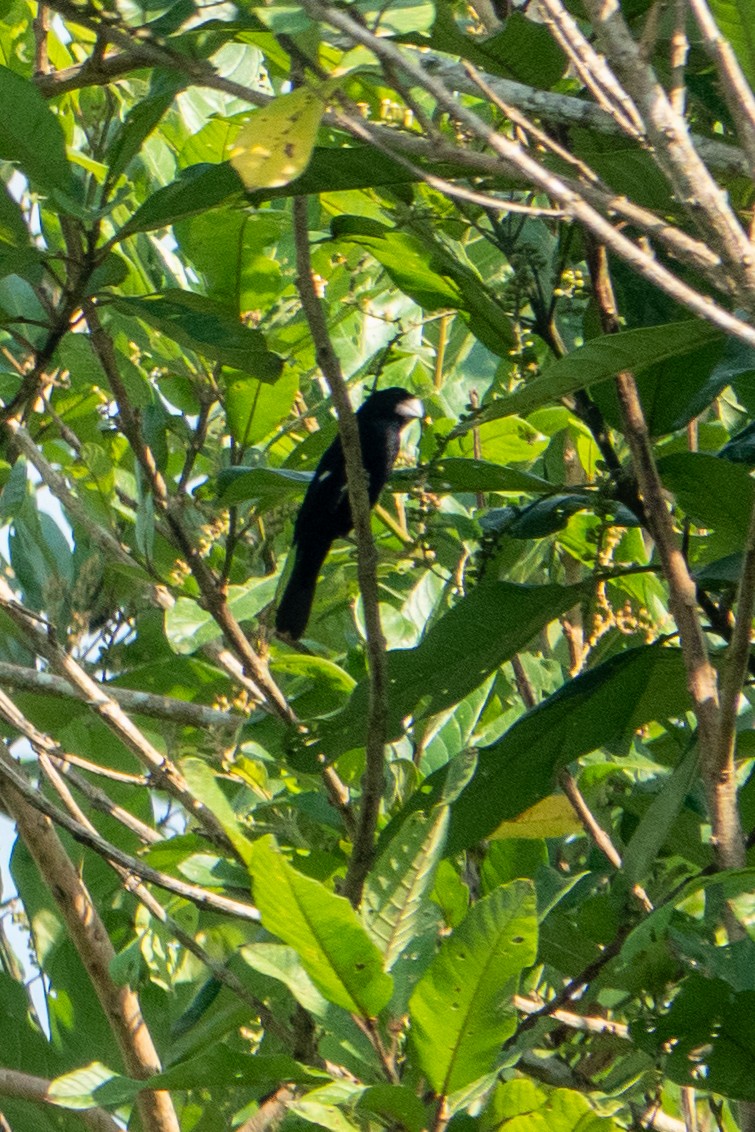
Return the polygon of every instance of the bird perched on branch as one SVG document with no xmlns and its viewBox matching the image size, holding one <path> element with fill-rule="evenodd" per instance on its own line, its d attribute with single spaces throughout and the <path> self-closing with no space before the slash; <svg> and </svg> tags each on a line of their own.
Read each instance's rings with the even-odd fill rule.
<svg viewBox="0 0 755 1132">
<path fill-rule="evenodd" d="M 302 635 L 309 619 L 319 572 L 335 538 L 347 535 L 353 525 L 347 489 L 344 457 L 340 438 L 336 438 L 323 455 L 310 482 L 294 526 L 294 565 L 276 615 L 276 629 L 296 640 Z M 368 476 L 369 505 L 374 506 L 391 472 L 400 448 L 400 433 L 409 422 L 423 416 L 422 402 L 402 387 L 392 387 L 372 393 L 356 413 L 362 457 Z"/>
</svg>

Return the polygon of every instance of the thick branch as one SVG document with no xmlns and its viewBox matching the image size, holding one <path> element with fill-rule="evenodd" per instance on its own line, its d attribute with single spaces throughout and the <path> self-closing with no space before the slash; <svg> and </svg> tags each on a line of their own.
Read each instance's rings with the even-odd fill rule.
<svg viewBox="0 0 755 1132">
<path fill-rule="evenodd" d="M 48 1105 L 55 1105 L 48 1095 L 51 1084 L 51 1080 L 6 1068 L 0 1068 L 0 1096 L 25 1101 L 35 1102 Z M 89 1132 L 120 1132 L 121 1126 L 103 1109 L 96 1108 L 79 1111 L 77 1117 Z"/>
</svg>

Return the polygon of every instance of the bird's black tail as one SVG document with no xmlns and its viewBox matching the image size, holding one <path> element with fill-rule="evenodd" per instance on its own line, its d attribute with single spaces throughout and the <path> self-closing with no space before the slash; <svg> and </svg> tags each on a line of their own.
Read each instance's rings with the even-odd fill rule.
<svg viewBox="0 0 755 1132">
<path fill-rule="evenodd" d="M 297 544 L 293 569 L 276 613 L 276 629 L 296 640 L 302 636 L 308 623 L 320 570 L 330 547 L 330 542 L 323 544 L 307 545 Z"/>
</svg>

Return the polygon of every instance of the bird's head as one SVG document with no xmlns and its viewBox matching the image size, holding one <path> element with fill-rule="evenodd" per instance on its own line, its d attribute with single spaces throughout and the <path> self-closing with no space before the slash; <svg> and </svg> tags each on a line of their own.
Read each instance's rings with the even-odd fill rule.
<svg viewBox="0 0 755 1132">
<path fill-rule="evenodd" d="M 407 390 L 401 387 L 391 387 L 375 392 L 366 400 L 359 410 L 359 415 L 377 419 L 386 419 L 394 422 L 398 420 L 401 429 L 413 419 L 421 419 L 424 413 L 424 408 L 422 402 Z"/>
</svg>

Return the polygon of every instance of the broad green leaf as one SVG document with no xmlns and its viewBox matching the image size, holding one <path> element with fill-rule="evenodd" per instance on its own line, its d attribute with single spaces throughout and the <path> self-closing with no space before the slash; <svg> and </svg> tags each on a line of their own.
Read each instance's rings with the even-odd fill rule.
<svg viewBox="0 0 755 1132">
<path fill-rule="evenodd" d="M 672 454 L 659 459 L 658 466 L 664 484 L 674 495 L 686 515 L 698 526 L 715 530 L 721 541 L 716 543 L 718 552 L 733 551 L 742 546 L 755 496 L 755 484 L 745 467 L 706 453 L 689 452 Z"/>
<path fill-rule="evenodd" d="M 572 805 L 564 795 L 554 794 L 539 801 L 512 820 L 502 822 L 490 836 L 496 839 L 520 838 L 540 841 L 546 838 L 573 836 L 582 832 L 583 826 L 575 814 Z"/>
<path fill-rule="evenodd" d="M 151 1088 L 180 1089 L 210 1088 L 217 1084 L 227 1087 L 246 1083 L 258 1086 L 278 1084 L 282 1081 L 306 1084 L 328 1076 L 319 1070 L 302 1065 L 290 1057 L 280 1054 L 245 1054 L 226 1046 L 217 1045 L 186 1061 L 173 1066 L 148 1080 Z"/>
<path fill-rule="evenodd" d="M 392 473 L 391 483 L 397 485 L 423 483 L 433 492 L 482 492 L 551 494 L 554 490 L 554 484 L 528 472 L 487 461 L 454 457 L 445 457 L 419 470 L 401 469 Z"/>
<path fill-rule="evenodd" d="M 235 439 L 244 448 L 261 442 L 288 416 L 298 389 L 298 376 L 293 367 L 289 367 L 275 383 L 271 384 L 237 373 L 228 373 L 227 378 L 225 402 L 228 424 Z"/>
<path fill-rule="evenodd" d="M 324 657 L 293 653 L 289 651 L 276 657 L 271 666 L 276 675 L 283 673 L 300 678 L 296 686 L 290 693 L 299 720 L 308 720 L 328 715 L 342 708 L 357 683 L 342 667 Z"/>
<path fill-rule="evenodd" d="M 285 501 L 295 494 L 302 495 L 312 478 L 312 473 L 297 471 L 285 468 L 253 468 L 238 466 L 223 469 L 217 477 L 218 494 L 219 502 L 225 506 L 240 502 L 251 501 L 264 505 L 274 505 Z"/>
<path fill-rule="evenodd" d="M 584 585 L 565 587 L 556 585 L 528 586 L 490 580 L 483 582 L 462 599 L 435 624 L 416 648 L 390 651 L 387 656 L 389 696 L 388 739 L 394 739 L 403 733 L 403 721 L 412 714 L 416 719 L 433 715 L 462 700 L 513 654 L 526 645 L 548 623 L 580 602 L 589 592 Z M 362 680 L 356 688 L 346 709 L 323 729 L 322 735 L 329 751 L 346 750 L 363 742 L 368 696 L 368 681 Z"/>
<path fill-rule="evenodd" d="M 575 678 L 514 723 L 499 742 L 481 751 L 476 775 L 453 805 L 448 848 L 454 853 L 490 835 L 504 821 L 517 816 L 551 792 L 556 769 L 651 721 L 681 715 L 691 707 L 681 653 L 675 649 L 650 646 L 628 650 Z M 441 789 L 446 767 L 429 777 L 421 805 L 431 805 L 435 789 Z"/>
<path fill-rule="evenodd" d="M 429 1120 L 425 1107 L 412 1089 L 406 1086 L 378 1084 L 367 1088 L 360 1098 L 356 1107 L 357 1111 L 376 1115 L 383 1118 L 389 1127 L 397 1122 L 408 1132 L 420 1132 L 428 1126 Z"/>
<path fill-rule="evenodd" d="M 442 853 L 448 822 L 448 806 L 440 806 L 427 813 L 416 813 L 411 815 L 382 852 L 371 871 L 365 888 L 362 909 L 363 920 L 371 936 L 383 952 L 385 967 L 388 971 L 416 934 L 423 901 L 432 888 L 435 869 Z"/>
<path fill-rule="evenodd" d="M 503 28 L 494 35 L 487 37 L 481 45 L 482 49 L 493 64 L 490 68 L 493 72 L 543 90 L 549 90 L 563 75 L 567 65 L 567 60 L 562 50 L 544 24 L 527 18 L 523 13 L 515 9 L 506 18 Z"/>
<path fill-rule="evenodd" d="M 660 436 L 680 429 L 709 406 L 731 382 L 733 375 L 730 366 L 721 363 L 727 343 L 725 339 L 718 337 L 684 354 L 655 363 L 637 377 L 636 382 L 649 430 L 652 436 Z M 609 423 L 620 431 L 623 427 L 622 418 L 615 383 L 608 382 L 595 385 L 591 394 Z"/>
<path fill-rule="evenodd" d="M 618 1126 L 611 1118 L 599 1116 L 591 1107 L 588 1099 L 576 1091 L 565 1089 L 545 1089 L 524 1076 L 498 1084 L 486 1114 L 497 1132 L 576 1132 L 617 1132 Z"/>
<path fill-rule="evenodd" d="M 470 266 L 452 256 L 444 246 L 427 235 L 390 228 L 370 218 L 341 215 L 334 218 L 330 225 L 335 239 L 356 243 L 369 250 L 397 286 L 420 306 L 428 310 L 453 308 L 467 315 L 470 329 L 489 350 L 501 355 L 506 354 L 514 342 L 510 319 L 488 294 L 483 281 Z"/>
<path fill-rule="evenodd" d="M 348 901 L 328 890 L 324 885 L 297 872 L 273 846 L 272 838 L 266 837 L 255 842 L 250 863 L 254 899 L 260 911 L 264 927 L 297 951 L 304 967 L 315 985 L 327 1000 L 351 1012 L 367 1017 L 377 1015 L 390 999 L 393 981 L 383 969 L 381 953 L 369 938 Z"/>
<path fill-rule="evenodd" d="M 106 155 L 111 179 L 116 180 L 125 170 L 173 102 L 177 93 L 186 85 L 186 78 L 179 72 L 155 70 L 150 92 L 147 97 L 133 105 L 109 146 Z"/>
<path fill-rule="evenodd" d="M 283 359 L 269 351 L 260 331 L 244 326 L 236 316 L 210 298 L 188 291 L 169 290 L 160 294 L 137 299 L 120 295 L 115 300 L 116 307 L 124 313 L 142 320 L 182 345 L 224 365 L 237 368 L 261 381 L 275 382 L 282 372 Z"/>
<path fill-rule="evenodd" d="M 325 1020 L 328 1009 L 332 1009 L 314 985 L 304 969 L 299 956 L 293 948 L 282 944 L 261 942 L 249 945 L 241 949 L 241 956 L 248 965 L 260 973 L 282 982 L 289 990 L 299 1004 L 315 1018 Z"/>
<path fill-rule="evenodd" d="M 248 190 L 285 185 L 301 174 L 309 163 L 322 116 L 328 99 L 338 85 L 338 80 L 332 80 L 318 89 L 303 87 L 274 99 L 266 106 L 253 112 L 249 120 L 240 132 L 230 152 L 231 163 Z"/>
<path fill-rule="evenodd" d="M 499 1060 L 501 1043 L 516 1029 L 516 1014 L 512 1001 L 520 972 L 534 962 L 536 955 L 537 928 L 534 890 L 527 881 L 517 881 L 499 888 L 476 903 L 446 941 L 410 999 L 411 1039 L 421 1067 L 436 1094 L 444 1096 L 471 1084 L 491 1071 Z"/>
<path fill-rule="evenodd" d="M 5 67 L 0 65 L 0 104 L 5 108 L 0 120 L 0 159 L 17 164 L 36 186 L 45 191 L 61 190 L 64 194 L 71 192 L 73 187 L 71 171 L 66 154 L 64 134 L 60 124 L 33 83 Z"/>
<path fill-rule="evenodd" d="M 434 21 L 435 13 L 435 5 L 427 0 L 393 0 L 387 5 L 371 0 L 356 0 L 352 6 L 360 19 L 376 33 L 382 36 L 399 35 L 406 33 L 419 34 L 430 30 Z"/>
<path fill-rule="evenodd" d="M 218 820 L 238 855 L 245 863 L 249 863 L 252 844 L 249 839 L 231 804 L 219 784 L 217 775 L 207 763 L 197 758 L 190 757 L 180 761 L 179 765 L 192 793 Z"/>
<path fill-rule="evenodd" d="M 140 1086 L 129 1088 L 130 1082 L 101 1062 L 94 1062 L 60 1076 L 52 1081 L 47 1091 L 47 1095 L 53 1102 L 61 1107 L 76 1110 L 92 1108 L 99 1104 L 96 1094 L 102 1087 L 113 1082 L 122 1087 L 124 1099 L 130 1095 L 134 1096 Z"/>
<path fill-rule="evenodd" d="M 701 320 L 697 320 L 626 331 L 593 339 L 552 364 L 540 375 L 520 389 L 486 406 L 477 418 L 479 422 L 513 414 L 524 416 L 555 400 L 613 377 L 622 370 L 630 370 L 637 374 L 662 361 L 687 356 L 715 341 L 722 342 L 721 332 Z"/>
<path fill-rule="evenodd" d="M 223 634 L 210 613 L 200 607 L 194 599 L 181 596 L 165 614 L 165 630 L 167 639 L 174 650 L 182 654 L 190 654 L 211 641 L 219 638 Z M 277 578 L 273 576 L 267 578 L 252 578 L 243 586 L 229 586 L 227 596 L 230 609 L 237 621 L 249 620 L 254 617 L 274 598 L 277 587 Z"/>
</svg>

